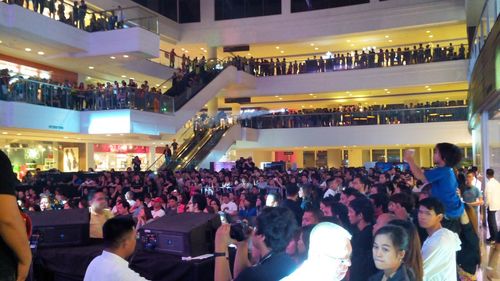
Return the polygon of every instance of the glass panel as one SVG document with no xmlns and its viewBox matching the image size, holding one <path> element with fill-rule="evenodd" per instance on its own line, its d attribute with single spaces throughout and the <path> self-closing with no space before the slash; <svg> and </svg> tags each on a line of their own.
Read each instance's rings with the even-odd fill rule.
<svg viewBox="0 0 500 281">
<path fill-rule="evenodd" d="M 346 6 L 361 4 L 369 3 L 369 0 L 339 0 L 335 1 L 327 0 L 291 0 L 291 13 L 323 9 L 339 7 Z"/>
<path fill-rule="evenodd" d="M 385 150 L 383 149 L 373 149 L 372 152 L 372 162 L 386 162 L 385 154 Z"/>
<path fill-rule="evenodd" d="M 200 22 L 200 0 L 179 0 L 179 15 L 180 19 L 179 22 L 181 23 L 185 23 Z"/>
<path fill-rule="evenodd" d="M 310 168 L 315 167 L 315 152 L 313 151 L 304 151 L 303 154 L 303 164 L 304 168 Z"/>
<path fill-rule="evenodd" d="M 317 151 L 316 156 L 316 167 L 327 167 L 327 151 Z"/>
<path fill-rule="evenodd" d="M 160 0 L 162 1 L 156 0 L 132 0 L 137 3 L 170 19 L 177 22 L 178 21 L 177 12 L 177 1 L 179 0 Z"/>
<path fill-rule="evenodd" d="M 387 162 L 401 162 L 400 153 L 400 149 L 388 149 L 387 152 Z"/>
<path fill-rule="evenodd" d="M 230 1 L 224 0 L 215 0 L 215 20 L 222 20 L 243 18 L 250 17 L 255 17 L 269 15 L 275 15 L 281 13 L 281 0 L 234 0 Z"/>
</svg>

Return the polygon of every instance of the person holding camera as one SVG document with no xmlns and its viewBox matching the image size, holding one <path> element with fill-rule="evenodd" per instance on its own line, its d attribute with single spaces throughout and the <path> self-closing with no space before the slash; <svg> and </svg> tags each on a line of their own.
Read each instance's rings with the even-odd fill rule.
<svg viewBox="0 0 500 281">
<path fill-rule="evenodd" d="M 296 265 L 293 261 L 285 252 L 286 247 L 293 236 L 297 228 L 297 223 L 293 213 L 289 209 L 282 207 L 275 207 L 271 208 L 265 208 L 262 212 L 256 219 L 256 226 L 255 230 L 251 230 L 242 237 L 235 235 L 235 225 L 225 224 L 221 225 L 217 231 L 215 241 L 215 268 L 214 281 L 227 281 L 231 280 L 240 281 L 250 280 L 255 281 L 277 281 L 291 274 L 296 269 Z M 232 278 L 228 257 L 228 246 L 236 239 L 237 249 L 233 271 L 234 275 Z M 251 247 L 252 255 L 257 261 L 253 266 L 248 258 L 249 248 L 249 239 L 251 240 L 252 248 Z"/>
</svg>

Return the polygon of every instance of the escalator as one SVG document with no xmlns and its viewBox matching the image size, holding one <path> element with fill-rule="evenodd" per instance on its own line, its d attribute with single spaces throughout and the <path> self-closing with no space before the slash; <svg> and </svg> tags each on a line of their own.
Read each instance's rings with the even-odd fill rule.
<svg viewBox="0 0 500 281">
<path fill-rule="evenodd" d="M 162 169 L 175 170 L 189 168 L 194 166 L 201 162 L 208 154 L 213 147 L 215 147 L 226 131 L 227 131 L 228 127 L 219 126 L 214 128 L 206 128 L 196 133 L 196 135 L 191 129 L 184 139 L 184 142 L 179 146 L 176 154 L 169 163 L 165 163 L 159 168 Z"/>
<path fill-rule="evenodd" d="M 182 161 L 177 165 L 176 169 L 192 169 L 196 167 L 203 159 L 207 157 L 213 148 L 217 145 L 224 135 L 229 128 L 220 126 L 213 129 L 208 129 L 199 142 L 196 142 L 196 146 L 183 158 L 178 158 Z"/>
</svg>

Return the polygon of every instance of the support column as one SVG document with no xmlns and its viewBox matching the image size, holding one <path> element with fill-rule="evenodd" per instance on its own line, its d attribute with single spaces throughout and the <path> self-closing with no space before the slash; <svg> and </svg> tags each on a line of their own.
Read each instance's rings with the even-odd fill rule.
<svg viewBox="0 0 500 281">
<path fill-rule="evenodd" d="M 216 97 L 215 97 L 207 103 L 207 113 L 209 117 L 215 117 L 217 115 L 218 107 L 218 101 Z"/>
<path fill-rule="evenodd" d="M 153 164 L 156 159 L 155 156 L 156 146 L 150 146 L 146 166 L 143 168 L 146 169 Z M 157 170 L 156 169 L 156 164 L 159 162 L 160 162 L 161 165 L 161 160 L 158 160 L 158 161 L 155 165 L 155 166 L 151 167 L 150 169 L 153 171 Z"/>
<path fill-rule="evenodd" d="M 281 14 L 283 15 L 287 14 L 291 14 L 291 0 L 281 0 Z"/>
<path fill-rule="evenodd" d="M 88 172 L 89 168 L 95 169 L 94 152 L 94 144 L 92 143 L 86 143 L 85 146 L 86 159 L 85 164 L 86 162 L 86 167 L 85 167 Z"/>
<path fill-rule="evenodd" d="M 241 105 L 239 104 L 231 104 L 231 114 L 234 118 L 238 118 L 240 114 L 241 109 Z"/>
<path fill-rule="evenodd" d="M 489 122 L 489 113 L 488 111 L 484 111 L 481 115 L 480 123 L 481 139 L 481 161 L 480 165 L 479 170 L 484 176 L 486 172 L 486 169 L 490 168 L 490 157 L 489 134 L 488 126 Z M 485 185 L 485 183 L 483 179 L 483 188 Z"/>
</svg>

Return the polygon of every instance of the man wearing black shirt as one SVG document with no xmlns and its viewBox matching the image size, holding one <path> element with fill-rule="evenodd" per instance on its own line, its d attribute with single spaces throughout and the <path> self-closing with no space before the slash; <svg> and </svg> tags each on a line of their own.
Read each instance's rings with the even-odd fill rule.
<svg viewBox="0 0 500 281">
<path fill-rule="evenodd" d="M 0 150 L 0 215 L 0 244 L 0 281 L 26 280 L 31 262 L 31 253 L 25 225 L 19 211 L 16 199 L 16 195 L 15 187 L 17 180 L 13 172 L 11 163 L 7 156 Z"/>
<path fill-rule="evenodd" d="M 372 253 L 373 239 L 372 231 L 373 229 L 372 223 L 374 219 L 374 208 L 370 200 L 366 198 L 357 198 L 350 202 L 348 209 L 348 217 L 353 229 L 352 244 L 352 254 L 351 261 L 352 263 L 350 271 L 350 281 L 365 281 L 369 279 L 369 277 L 377 272 L 374 262 Z"/>
<path fill-rule="evenodd" d="M 258 255 L 259 259 L 258 263 L 252 267 L 248 258 L 248 241 L 237 242 L 237 250 L 235 259 L 233 272 L 235 281 L 277 281 L 289 275 L 296 269 L 296 265 L 290 257 L 284 252 L 297 227 L 294 217 L 292 212 L 286 208 L 280 207 L 270 207 L 264 209 L 260 215 L 256 218 L 256 228 L 250 236 L 252 243 L 252 251 Z M 221 281 L 227 281 L 231 280 L 230 266 L 227 257 L 227 250 L 230 243 L 230 230 L 231 226 L 227 224 L 223 224 L 217 231 L 215 242 L 215 271 L 214 280 Z"/>
<path fill-rule="evenodd" d="M 281 206 L 290 209 L 294 214 L 298 225 L 301 225 L 302 221 L 303 211 L 300 203 L 298 200 L 299 187 L 295 184 L 288 184 L 286 187 L 286 199 L 283 201 Z"/>
</svg>

